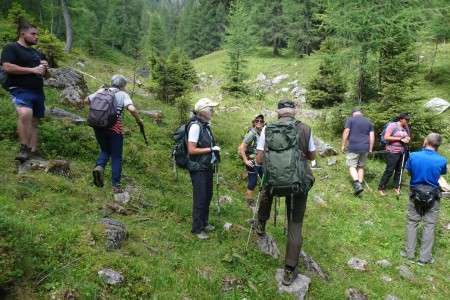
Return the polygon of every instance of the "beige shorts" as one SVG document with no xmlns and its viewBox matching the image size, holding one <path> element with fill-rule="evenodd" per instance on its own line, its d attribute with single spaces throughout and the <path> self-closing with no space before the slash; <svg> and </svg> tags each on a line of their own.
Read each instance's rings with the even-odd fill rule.
<svg viewBox="0 0 450 300">
<path fill-rule="evenodd" d="M 347 153 L 346 156 L 346 166 L 349 167 L 354 167 L 354 168 L 358 167 L 362 167 L 366 164 L 368 157 L 368 153 L 366 152 L 364 153 Z"/>
</svg>

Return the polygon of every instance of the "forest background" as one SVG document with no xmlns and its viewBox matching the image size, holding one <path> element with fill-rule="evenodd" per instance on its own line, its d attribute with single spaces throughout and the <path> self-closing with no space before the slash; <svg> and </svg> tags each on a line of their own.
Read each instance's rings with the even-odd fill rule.
<svg viewBox="0 0 450 300">
<path fill-rule="evenodd" d="M 124 161 L 128 183 L 139 187 L 144 198 L 155 204 L 155 210 L 143 213 L 152 217 L 150 222 L 136 223 L 123 216 L 115 216 L 127 224 L 131 236 L 121 251 L 104 254 L 98 222 L 103 213 L 98 209 L 112 196 L 91 186 L 91 166 L 97 152 L 95 141 L 87 128 L 62 123 L 47 116 L 42 126 L 39 148 L 46 158 L 63 157 L 71 162 L 72 174 L 70 180 L 43 174 L 18 176 L 13 160 L 17 140 L 13 107 L 7 105 L 2 112 L 0 145 L 3 156 L 0 219 L 1 278 L 2 296 L 9 299 L 64 298 L 70 293 L 81 299 L 222 299 L 290 299 L 288 294 L 278 294 L 273 271 L 283 265 L 280 261 L 265 257 L 251 245 L 249 254 L 245 250 L 246 233 L 218 231 L 216 239 L 203 245 L 188 233 L 190 214 L 190 184 L 188 175 L 181 172 L 178 184 L 170 170 L 171 133 L 183 122 L 196 99 L 205 96 L 220 102 L 223 108 L 240 107 L 238 113 L 220 111 L 214 119 L 213 130 L 226 158 L 221 165 L 220 193 L 231 196 L 236 202 L 222 208 L 222 218 L 246 227 L 251 214 L 242 199 L 245 183 L 237 174 L 244 172 L 235 150 L 240 141 L 240 132 L 256 112 L 273 110 L 280 96 L 289 96 L 259 88 L 253 80 L 259 72 L 271 77 L 287 73 L 308 90 L 305 107 L 321 110 L 324 118 L 307 120 L 316 134 L 338 149 L 342 126 L 352 107 L 361 106 L 379 133 L 384 124 L 402 110 L 412 112 L 413 151 L 419 149 L 424 136 L 433 130 L 448 138 L 448 117 L 423 108 L 424 103 L 434 97 L 450 99 L 449 52 L 450 22 L 448 1 L 339 1 L 249 0 L 222 1 L 64 0 L 3 1 L 0 10 L 0 46 L 16 40 L 15 25 L 19 19 L 28 19 L 38 25 L 40 37 L 37 47 L 54 67 L 87 65 L 85 71 L 99 80 L 86 77 L 91 92 L 117 72 L 143 80 L 144 87 L 127 87 L 140 109 L 160 109 L 165 115 L 164 125 L 147 124 L 153 158 L 144 155 L 145 145 L 129 119 Z M 404 241 L 404 209 L 407 198 L 380 200 L 369 188 L 375 189 L 384 167 L 382 160 L 372 159 L 367 176 L 368 191 L 362 200 L 353 198 L 342 157 L 338 157 L 338 163 L 317 173 L 318 180 L 311 194 L 329 200 L 327 206 L 309 202 L 304 248 L 324 269 L 331 279 L 330 284 L 313 275 L 308 298 L 313 299 L 343 299 L 346 288 L 357 287 L 371 299 L 383 298 L 390 293 L 402 298 L 447 299 L 450 264 L 446 226 L 449 222 L 448 203 L 442 202 L 441 225 L 437 228 L 436 265 L 429 268 L 411 266 L 416 276 L 412 281 L 399 277 L 395 267 L 384 269 L 373 263 L 385 257 L 396 266 L 404 262 L 398 255 Z M 106 266 L 119 269 L 126 277 L 125 284 L 110 287 L 98 278 L 97 271 Z M 370 270 L 364 273 L 353 272 L 345 264 L 352 255 L 369 260 Z M 201 79 L 202 72 L 220 83 L 200 90 L 193 88 Z M 268 229 L 277 240 L 282 254 L 286 238 L 278 227 Z M 46 89 L 48 105 L 62 106 L 55 90 Z M 63 106 L 68 110 L 81 115 L 86 115 L 86 108 Z M 100 241 L 92 245 L 87 231 L 93 231 Z M 387 284 L 379 279 L 384 273 L 395 279 Z M 139 71 L 147 69 L 150 77 L 140 78 Z M 155 245 L 159 252 L 150 252 L 145 245 Z M 7 94 L 1 90 L 2 101 L 8 104 Z M 441 150 L 446 156 L 449 151 L 447 142 Z M 224 288 L 226 282 L 235 282 L 231 289 Z M 161 189 L 165 189 L 168 197 L 161 198 Z M 152 166 L 155 159 L 160 178 Z M 374 226 L 364 226 L 368 219 Z"/>
</svg>

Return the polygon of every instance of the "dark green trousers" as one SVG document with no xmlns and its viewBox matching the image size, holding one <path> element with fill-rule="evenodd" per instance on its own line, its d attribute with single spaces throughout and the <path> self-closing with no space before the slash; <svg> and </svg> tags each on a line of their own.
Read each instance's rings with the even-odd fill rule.
<svg viewBox="0 0 450 300">
<path fill-rule="evenodd" d="M 285 261 L 285 265 L 294 267 L 297 266 L 301 249 L 303 239 L 302 234 L 302 228 L 304 216 L 305 215 L 308 193 L 302 194 L 286 197 L 285 203 L 287 208 L 288 232 L 288 238 L 286 248 Z M 258 219 L 266 221 L 270 218 L 271 209 L 274 196 L 270 194 L 266 189 L 262 195 L 259 206 L 258 213 Z"/>
</svg>

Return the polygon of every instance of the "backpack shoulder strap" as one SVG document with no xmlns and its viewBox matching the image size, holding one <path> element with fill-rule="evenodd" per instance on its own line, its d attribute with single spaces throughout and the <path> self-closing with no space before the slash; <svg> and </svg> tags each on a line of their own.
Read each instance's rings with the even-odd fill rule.
<svg viewBox="0 0 450 300">
<path fill-rule="evenodd" d="M 296 124 L 298 141 L 298 148 L 302 153 L 302 157 L 306 156 L 306 155 L 308 151 L 309 141 L 311 134 L 311 128 L 305 124 L 298 120 L 294 120 L 295 124 Z"/>
</svg>

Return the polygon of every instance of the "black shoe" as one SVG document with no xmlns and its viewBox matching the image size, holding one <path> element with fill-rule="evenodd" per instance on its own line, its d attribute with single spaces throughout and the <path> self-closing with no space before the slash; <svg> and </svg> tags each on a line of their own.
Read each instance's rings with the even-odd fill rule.
<svg viewBox="0 0 450 300">
<path fill-rule="evenodd" d="M 423 266 L 427 264 L 434 264 L 435 262 L 435 260 L 433 259 L 429 260 L 431 261 L 424 262 L 419 260 L 419 262 L 417 263 L 419 266 Z"/>
<path fill-rule="evenodd" d="M 357 196 L 361 194 L 362 191 L 363 193 L 363 187 L 361 183 L 359 182 L 355 182 L 354 185 L 354 195 Z"/>
<path fill-rule="evenodd" d="M 93 175 L 94 181 L 95 186 L 99 187 L 103 187 L 104 185 L 104 168 L 100 166 L 96 166 L 93 171 Z"/>
<path fill-rule="evenodd" d="M 291 285 L 298 276 L 298 267 L 296 267 L 292 270 L 287 270 L 289 269 L 285 268 L 284 275 L 282 282 L 283 285 L 287 286 Z"/>
<path fill-rule="evenodd" d="M 313 170 L 320 170 L 323 168 L 318 165 L 316 163 L 313 167 L 312 165 L 311 168 Z"/>
<path fill-rule="evenodd" d="M 259 236 L 263 236 L 265 235 L 265 231 L 266 221 L 265 221 L 258 219 L 255 223 L 257 224 L 252 224 L 252 227 L 256 232 Z"/>
<path fill-rule="evenodd" d="M 20 161 L 22 163 L 29 159 L 30 157 L 30 150 L 32 150 L 25 145 L 21 145 L 19 154 L 15 157 L 15 160 Z"/>
</svg>

